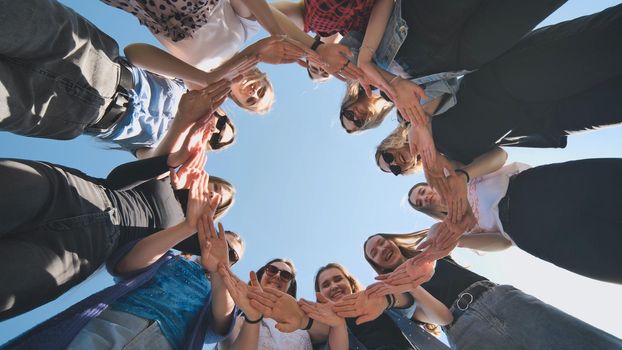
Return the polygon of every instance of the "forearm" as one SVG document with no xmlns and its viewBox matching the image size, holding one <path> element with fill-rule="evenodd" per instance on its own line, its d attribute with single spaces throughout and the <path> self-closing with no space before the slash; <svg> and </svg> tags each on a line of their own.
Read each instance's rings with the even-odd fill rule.
<svg viewBox="0 0 622 350">
<path fill-rule="evenodd" d="M 207 79 L 207 73 L 194 67 L 164 51 L 152 45 L 140 43 L 127 45 L 124 50 L 127 59 L 134 65 L 154 73 L 173 78 L 177 78 L 200 86 L 204 86 Z"/>
<path fill-rule="evenodd" d="M 217 273 L 212 273 L 211 276 L 212 298 L 212 313 L 214 321 L 214 328 L 218 334 L 226 334 L 227 332 L 233 316 L 233 312 L 235 304 L 229 293 L 221 276 Z"/>
<path fill-rule="evenodd" d="M 156 261 L 174 246 L 194 233 L 196 231 L 184 222 L 150 235 L 139 241 L 119 262 L 115 268 L 115 272 L 122 274 L 142 269 L 149 266 Z"/>
<path fill-rule="evenodd" d="M 447 307 L 423 288 L 419 286 L 415 289 L 411 291 L 411 293 L 417 303 L 417 310 L 415 313 L 415 318 L 422 322 L 438 324 L 439 325 L 445 325 L 450 324 L 453 320 L 453 316 Z"/>
<path fill-rule="evenodd" d="M 381 41 L 387 26 L 388 21 L 394 6 L 394 0 L 377 0 L 374 5 L 368 23 L 364 38 L 361 46 L 358 61 L 371 61 L 375 52 L 377 49 Z"/>
<path fill-rule="evenodd" d="M 311 47 L 314 41 L 314 39 L 302 30 L 299 28 L 282 13 L 277 9 L 270 5 L 273 15 L 281 28 L 287 35 L 301 43 L 307 47 Z"/>
<path fill-rule="evenodd" d="M 489 252 L 504 250 L 512 246 L 512 242 L 507 239 L 497 232 L 483 232 L 481 233 L 471 233 L 463 235 L 460 239 L 458 246 L 460 247 L 473 249 L 483 251 L 491 251 Z"/>
<path fill-rule="evenodd" d="M 240 325 L 236 336 L 231 339 L 227 339 L 219 344 L 219 350 L 250 350 L 257 349 L 258 345 L 260 328 L 260 323 L 251 324 L 243 320 L 243 316 L 237 320 Z"/>
<path fill-rule="evenodd" d="M 296 2 L 288 1 L 276 1 L 278 2 L 273 2 L 269 5 L 278 10 L 282 13 L 293 23 L 300 29 L 303 30 L 304 26 L 304 19 L 303 17 L 304 5 L 303 1 Z"/>
<path fill-rule="evenodd" d="M 104 181 L 103 185 L 109 189 L 116 190 L 125 190 L 130 189 L 157 177 L 168 170 L 167 161 L 168 156 L 159 156 L 126 163 L 121 165 L 112 170 Z"/>
<path fill-rule="evenodd" d="M 269 4 L 264 0 L 243 0 L 243 3 L 262 26 L 262 27 L 272 35 L 280 35 L 285 33 L 281 28 L 274 15 L 271 9 Z"/>
<path fill-rule="evenodd" d="M 507 153 L 501 147 L 497 147 L 476 158 L 469 164 L 462 168 L 463 170 L 467 171 L 471 179 L 485 175 L 493 172 L 501 168 L 505 163 L 507 159 Z"/>
<path fill-rule="evenodd" d="M 327 341 L 329 335 L 330 327 L 324 323 L 314 320 L 312 326 L 308 331 L 311 340 L 314 344 L 318 343 L 322 343 Z M 309 317 L 305 314 L 304 315 L 301 322 L 300 330 L 301 329 L 305 328 L 309 321 Z"/>
<path fill-rule="evenodd" d="M 338 326 L 330 327 L 328 341 L 330 350 L 345 350 L 349 349 L 349 340 L 347 326 L 344 320 L 344 322 Z"/>
</svg>

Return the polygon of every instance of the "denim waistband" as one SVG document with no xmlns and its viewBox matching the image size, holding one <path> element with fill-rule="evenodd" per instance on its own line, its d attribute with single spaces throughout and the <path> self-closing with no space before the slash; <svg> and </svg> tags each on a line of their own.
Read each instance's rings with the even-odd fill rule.
<svg viewBox="0 0 622 350">
<path fill-rule="evenodd" d="M 452 304 L 450 311 L 454 318 L 452 324 L 455 323 L 460 316 L 469 309 L 470 306 L 474 303 L 486 292 L 492 289 L 498 285 L 493 282 L 486 280 L 482 280 L 476 282 L 472 284 L 461 292 L 456 299 Z M 449 325 L 448 328 L 452 325 Z"/>
</svg>

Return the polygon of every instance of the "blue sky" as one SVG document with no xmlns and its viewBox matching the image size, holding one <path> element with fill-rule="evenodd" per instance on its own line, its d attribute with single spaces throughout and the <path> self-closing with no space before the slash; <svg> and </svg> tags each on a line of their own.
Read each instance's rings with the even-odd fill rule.
<svg viewBox="0 0 622 350">
<path fill-rule="evenodd" d="M 372 283 L 374 274 L 362 256 L 362 244 L 366 237 L 377 232 L 406 232 L 428 227 L 434 222 L 409 208 L 405 201 L 407 191 L 414 184 L 423 180 L 423 175 L 396 177 L 379 172 L 373 159 L 375 147 L 396 124 L 394 112 L 380 128 L 355 136 L 347 135 L 340 126 L 337 116 L 344 89 L 342 83 L 334 79 L 328 83 L 317 85 L 309 81 L 304 70 L 296 65 L 282 66 L 262 65 L 270 76 L 276 91 L 276 103 L 271 113 L 264 116 L 249 115 L 228 101 L 225 106 L 238 128 L 238 142 L 230 149 L 209 156 L 207 171 L 232 181 L 237 189 L 237 203 L 223 220 L 225 227 L 241 234 L 247 242 L 247 254 L 234 270 L 243 278 L 273 257 L 289 257 L 296 263 L 300 297 L 313 298 L 313 275 L 320 266 L 332 261 L 341 262 L 366 285 Z M 622 292 L 621 286 L 590 280 L 563 270 L 513 248 L 507 251 L 479 256 L 469 251 L 457 251 L 454 255 L 464 265 L 496 282 L 511 284 L 589 323 L 622 337 L 622 324 L 616 316 L 622 311 L 618 299 Z M 77 168 L 90 175 L 103 177 L 116 166 L 133 159 L 130 154 L 108 149 L 107 145 L 84 136 L 68 142 L 27 138 L 0 131 L 0 157 L 44 160 Z M 615 127 L 570 137 L 568 148 L 543 150 L 509 149 L 509 160 L 536 165 L 575 159 L 603 157 L 619 157 L 622 152 L 622 129 Z M 139 25 L 136 19 L 122 11 L 109 7 L 98 1 L 62 0 L 118 41 L 121 48 L 132 42 L 156 43 L 146 28 Z M 55 301 L 29 313 L 0 323 L 0 344 L 112 282 L 103 270 Z M 571 0 L 544 22 L 549 24 L 595 12 L 612 5 L 615 1 L 585 1 Z M 264 37 L 263 31 L 253 39 Z"/>
</svg>

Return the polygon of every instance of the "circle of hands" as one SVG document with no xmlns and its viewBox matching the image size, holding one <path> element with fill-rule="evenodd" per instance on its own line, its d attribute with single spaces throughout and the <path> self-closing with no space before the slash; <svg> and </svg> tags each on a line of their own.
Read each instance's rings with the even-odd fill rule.
<svg viewBox="0 0 622 350">
<path fill-rule="evenodd" d="M 297 300 L 289 294 L 273 288 L 262 288 L 254 271 L 250 271 L 250 282 L 246 283 L 234 274 L 227 263 L 221 262 L 218 265 L 218 272 L 222 278 L 229 293 L 235 303 L 249 319 L 255 320 L 262 317 L 274 319 L 277 323 L 276 328 L 280 331 L 289 333 L 304 328 L 311 319 L 333 328 L 345 326 L 345 318 L 356 318 L 355 323 L 360 324 L 374 320 L 387 308 L 388 302 L 385 295 L 405 293 L 430 279 L 434 272 L 433 263 L 422 264 L 422 268 L 414 264 L 403 264 L 404 268 L 396 270 L 397 274 L 393 276 L 382 275 L 377 277 L 382 281 L 373 284 L 365 290 L 345 296 L 337 302 L 331 301 L 316 292 L 317 302 L 310 301 L 303 299 Z M 417 276 L 415 280 L 410 279 L 415 275 Z"/>
<path fill-rule="evenodd" d="M 198 231 L 201 248 L 201 263 L 207 271 L 221 275 L 232 298 L 238 306 L 251 320 L 263 316 L 276 320 L 278 329 L 287 333 L 303 328 L 311 318 L 332 327 L 343 325 L 346 317 L 355 317 L 358 324 L 375 319 L 384 311 L 387 304 L 385 295 L 405 293 L 430 279 L 434 272 L 433 262 L 447 255 L 456 247 L 460 236 L 474 227 L 476 220 L 468 203 L 466 182 L 453 171 L 452 164 L 435 149 L 430 126 L 430 118 L 418 102 L 426 97 L 423 89 L 410 81 L 398 78 L 388 83 L 372 60 L 359 60 L 358 65 L 350 62 L 352 54 L 347 47 L 337 44 L 322 44 L 314 51 L 283 34 L 263 39 L 248 47 L 246 55 L 232 68 L 224 72 L 217 70 L 209 72 L 204 89 L 187 92 L 182 98 L 179 108 L 187 126 L 186 136 L 180 148 L 168 157 L 171 182 L 174 189 L 189 189 L 188 208 L 186 222 Z M 371 85 L 379 88 L 391 98 L 402 115 L 410 124 L 409 137 L 411 153 L 420 154 L 428 183 L 439 192 L 448 209 L 447 219 L 431 228 L 426 240 L 419 245 L 420 254 L 406 261 L 393 272 L 377 276 L 378 282 L 371 285 L 364 291 L 345 296 L 339 302 L 332 302 L 318 294 L 316 302 L 304 300 L 297 301 L 286 293 L 270 288 L 261 288 L 254 272 L 250 272 L 250 285 L 244 282 L 231 272 L 228 261 L 228 249 L 221 223 L 217 234 L 212 218 L 221 197 L 208 191 L 209 175 L 204 171 L 208 141 L 216 124 L 215 110 L 225 101 L 231 90 L 231 84 L 242 79 L 243 74 L 260 62 L 273 64 L 294 63 L 304 64 L 305 59 L 321 67 L 341 80 L 354 80 L 359 82 L 367 94 L 371 96 Z"/>
</svg>

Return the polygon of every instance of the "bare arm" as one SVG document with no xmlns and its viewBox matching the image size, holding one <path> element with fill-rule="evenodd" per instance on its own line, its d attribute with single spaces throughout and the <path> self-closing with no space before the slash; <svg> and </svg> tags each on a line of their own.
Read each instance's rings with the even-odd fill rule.
<svg viewBox="0 0 622 350">
<path fill-rule="evenodd" d="M 380 43 L 386 29 L 388 21 L 394 6 L 394 0 L 377 0 L 375 3 L 370 16 L 365 34 L 358 57 L 358 62 L 359 66 L 363 62 L 371 62 L 374 54 Z"/>
<path fill-rule="evenodd" d="M 476 158 L 469 164 L 460 168 L 464 169 L 463 170 L 467 171 L 471 179 L 485 175 L 496 171 L 502 167 L 505 163 L 507 159 L 507 152 L 500 148 L 501 147 L 497 147 Z M 456 162 L 457 166 L 459 169 L 461 164 Z"/>
<path fill-rule="evenodd" d="M 504 250 L 512 246 L 512 242 L 505 238 L 501 233 L 497 232 L 483 232 L 479 233 L 475 232 L 464 234 L 460 239 L 458 245 L 460 247 L 473 249 L 483 251 L 497 251 Z"/>
<path fill-rule="evenodd" d="M 294 2 L 290 1 L 276 1 L 278 2 L 273 2 L 269 5 L 278 10 L 286 16 L 292 22 L 300 29 L 303 30 L 304 26 L 304 21 L 303 17 L 304 5 L 303 1 Z"/>
<path fill-rule="evenodd" d="M 233 311 L 235 304 L 228 291 L 223 281 L 223 278 L 217 273 L 211 273 L 212 301 L 212 312 L 214 319 L 214 329 L 220 334 L 225 334 L 227 331 L 231 321 L 231 317 L 233 317 Z"/>
<path fill-rule="evenodd" d="M 242 17 L 249 19 L 256 19 L 262 26 L 262 27 L 272 35 L 280 35 L 285 33 L 278 22 L 277 22 L 273 13 L 270 8 L 270 5 L 264 0 L 230 0 L 231 4 L 237 14 Z"/>
<path fill-rule="evenodd" d="M 125 55 L 130 62 L 134 65 L 154 73 L 168 77 L 181 79 L 188 83 L 191 83 L 200 86 L 205 86 L 209 76 L 207 72 L 200 70 L 173 56 L 167 52 L 157 47 L 148 44 L 140 43 L 135 43 L 127 46 L 124 50 Z"/>
<path fill-rule="evenodd" d="M 414 318 L 422 322 L 431 323 L 441 325 L 449 325 L 453 320 L 453 316 L 447 307 L 423 288 L 420 286 L 410 292 L 417 302 L 417 308 L 414 315 Z"/>
<path fill-rule="evenodd" d="M 156 261 L 174 246 L 190 236 L 196 231 L 184 221 L 181 223 L 148 236 L 140 241 L 119 262 L 115 268 L 116 273 L 123 274 L 138 270 L 147 267 Z"/>
</svg>

